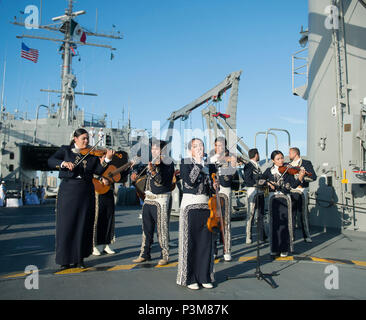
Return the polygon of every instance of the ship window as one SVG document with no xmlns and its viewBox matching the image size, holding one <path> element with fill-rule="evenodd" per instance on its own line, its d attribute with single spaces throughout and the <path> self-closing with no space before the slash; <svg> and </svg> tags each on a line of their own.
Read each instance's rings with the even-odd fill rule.
<svg viewBox="0 0 366 320">
<path fill-rule="evenodd" d="M 9 165 L 9 172 L 15 171 L 14 170 L 14 165 L 10 164 L 12 165 Z"/>
<path fill-rule="evenodd" d="M 331 187 L 332 187 L 332 178 L 333 177 L 329 176 L 327 178 L 327 185 Z"/>
<path fill-rule="evenodd" d="M 10 159 L 14 159 L 14 153 L 12 152 L 11 151 L 9 155 Z"/>
<path fill-rule="evenodd" d="M 110 135 L 106 135 L 106 146 L 111 146 L 112 145 L 111 136 Z"/>
</svg>

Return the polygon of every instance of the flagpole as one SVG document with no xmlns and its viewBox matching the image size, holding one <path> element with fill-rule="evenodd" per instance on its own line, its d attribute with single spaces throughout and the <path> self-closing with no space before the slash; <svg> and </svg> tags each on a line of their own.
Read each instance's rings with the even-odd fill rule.
<svg viewBox="0 0 366 320">
<path fill-rule="evenodd" d="M 95 29 L 95 33 L 97 33 L 97 29 L 98 19 L 98 10 L 96 7 L 96 18 Z"/>
<path fill-rule="evenodd" d="M 42 13 L 42 0 L 40 0 L 40 12 L 39 21 L 39 25 L 41 25 Z"/>
<path fill-rule="evenodd" d="M 3 77 L 2 86 L 1 103 L 1 120 L 3 120 L 4 105 L 3 101 L 4 103 L 4 94 L 5 84 L 6 68 L 6 58 L 4 58 L 4 66 Z"/>
</svg>

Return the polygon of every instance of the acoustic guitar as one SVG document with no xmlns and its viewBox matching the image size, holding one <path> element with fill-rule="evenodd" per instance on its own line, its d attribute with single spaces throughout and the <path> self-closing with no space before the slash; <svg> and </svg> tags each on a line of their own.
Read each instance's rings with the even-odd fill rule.
<svg viewBox="0 0 366 320">
<path fill-rule="evenodd" d="M 121 173 L 127 170 L 136 163 L 136 159 L 135 159 L 131 161 L 118 168 L 117 168 L 113 165 L 109 165 L 105 172 L 103 173 L 102 177 L 110 181 L 110 185 L 104 185 L 100 179 L 93 178 L 93 183 L 95 188 L 95 192 L 99 194 L 103 194 L 107 193 L 110 189 L 112 184 L 114 183 L 118 183 L 121 179 Z"/>
</svg>

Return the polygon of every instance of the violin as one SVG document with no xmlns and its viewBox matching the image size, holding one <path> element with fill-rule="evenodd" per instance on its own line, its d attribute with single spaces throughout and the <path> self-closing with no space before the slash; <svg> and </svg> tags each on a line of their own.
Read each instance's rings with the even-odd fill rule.
<svg viewBox="0 0 366 320">
<path fill-rule="evenodd" d="M 101 156 L 105 155 L 108 151 L 109 150 L 104 148 L 102 149 L 95 149 L 97 148 L 97 144 L 101 141 L 98 141 L 94 146 L 90 147 L 89 146 L 80 150 L 80 154 L 84 156 L 83 157 L 79 159 L 78 159 L 73 163 L 75 167 L 79 165 L 89 154 Z M 95 150 L 99 150 L 99 152 L 98 152 Z M 114 151 L 113 152 L 114 154 Z M 121 156 L 122 158 L 122 155 Z"/>
<path fill-rule="evenodd" d="M 106 154 L 106 153 L 108 149 L 104 148 L 96 148 L 88 147 L 80 150 L 80 154 L 83 155 L 83 156 L 88 154 L 96 156 L 101 157 Z"/>
<path fill-rule="evenodd" d="M 164 155 L 160 154 L 160 155 L 156 157 L 153 160 L 152 158 L 151 164 L 156 167 L 158 165 L 159 165 L 164 157 Z M 140 178 L 141 175 L 149 168 L 149 164 L 137 175 L 137 179 Z M 161 149 L 160 153 L 162 153 L 168 145 L 166 145 Z M 159 159 L 159 164 L 155 164 L 158 162 Z"/>
<path fill-rule="evenodd" d="M 224 155 L 219 158 L 218 161 L 219 163 L 223 163 L 227 162 L 228 163 L 232 163 L 232 158 L 234 157 L 236 163 L 237 164 L 233 166 L 243 165 L 247 164 L 249 161 L 245 159 L 242 156 L 238 155 L 234 156 L 236 155 L 230 154 L 227 150 Z"/>
<path fill-rule="evenodd" d="M 300 167 L 293 167 L 284 165 L 278 168 L 279 171 L 282 175 L 285 171 L 286 172 L 291 175 L 295 175 L 299 173 L 301 169 Z M 312 173 L 305 171 L 305 175 L 309 177 L 313 176 L 312 175 Z"/>
<path fill-rule="evenodd" d="M 219 192 L 218 188 L 217 187 L 215 195 L 211 196 L 209 200 L 208 204 L 210 211 L 210 216 L 207 221 L 207 227 L 210 232 L 217 232 L 218 228 L 220 228 L 222 236 L 222 238 L 224 246 L 224 251 L 226 251 L 226 246 L 225 241 L 224 230 L 223 226 L 224 226 L 222 214 L 222 202 L 221 204 L 222 199 L 219 196 L 218 192 Z M 215 184 L 217 178 L 215 173 L 214 172 L 211 176 Z"/>
</svg>

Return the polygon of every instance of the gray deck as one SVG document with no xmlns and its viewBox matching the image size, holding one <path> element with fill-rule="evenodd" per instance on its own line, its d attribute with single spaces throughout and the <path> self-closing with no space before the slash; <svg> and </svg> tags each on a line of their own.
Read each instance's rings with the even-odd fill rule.
<svg viewBox="0 0 366 320">
<path fill-rule="evenodd" d="M 233 262 L 218 261 L 215 265 L 216 284 L 214 290 L 202 289 L 194 291 L 175 285 L 177 253 L 178 218 L 171 217 L 171 266 L 160 268 L 155 267 L 160 256 L 158 242 L 154 243 L 151 262 L 135 266 L 131 260 L 138 256 L 141 240 L 141 221 L 138 217 L 140 210 L 136 208 L 116 208 L 116 242 L 111 246 L 116 250 L 116 255 L 91 256 L 85 260 L 88 270 L 77 270 L 69 274 L 55 274 L 59 267 L 54 261 L 55 216 L 53 203 L 40 206 L 31 206 L 19 208 L 0 208 L 0 299 L 142 299 L 165 300 L 206 299 L 224 300 L 271 299 L 366 299 L 366 237 L 364 233 L 349 232 L 342 234 L 312 230 L 313 244 L 304 243 L 298 229 L 294 255 L 286 260 L 270 260 L 268 243 L 261 247 L 262 272 L 277 272 L 279 276 L 271 277 L 276 289 L 257 279 L 239 279 L 227 280 L 226 277 L 254 273 L 256 264 L 254 260 L 256 253 L 255 244 L 245 245 L 245 221 L 232 221 L 233 243 Z M 39 289 L 26 290 L 24 269 L 28 265 L 35 265 L 39 270 Z M 339 289 L 325 289 L 325 280 L 329 275 L 325 273 L 325 268 L 332 263 L 339 269 Z"/>
</svg>

